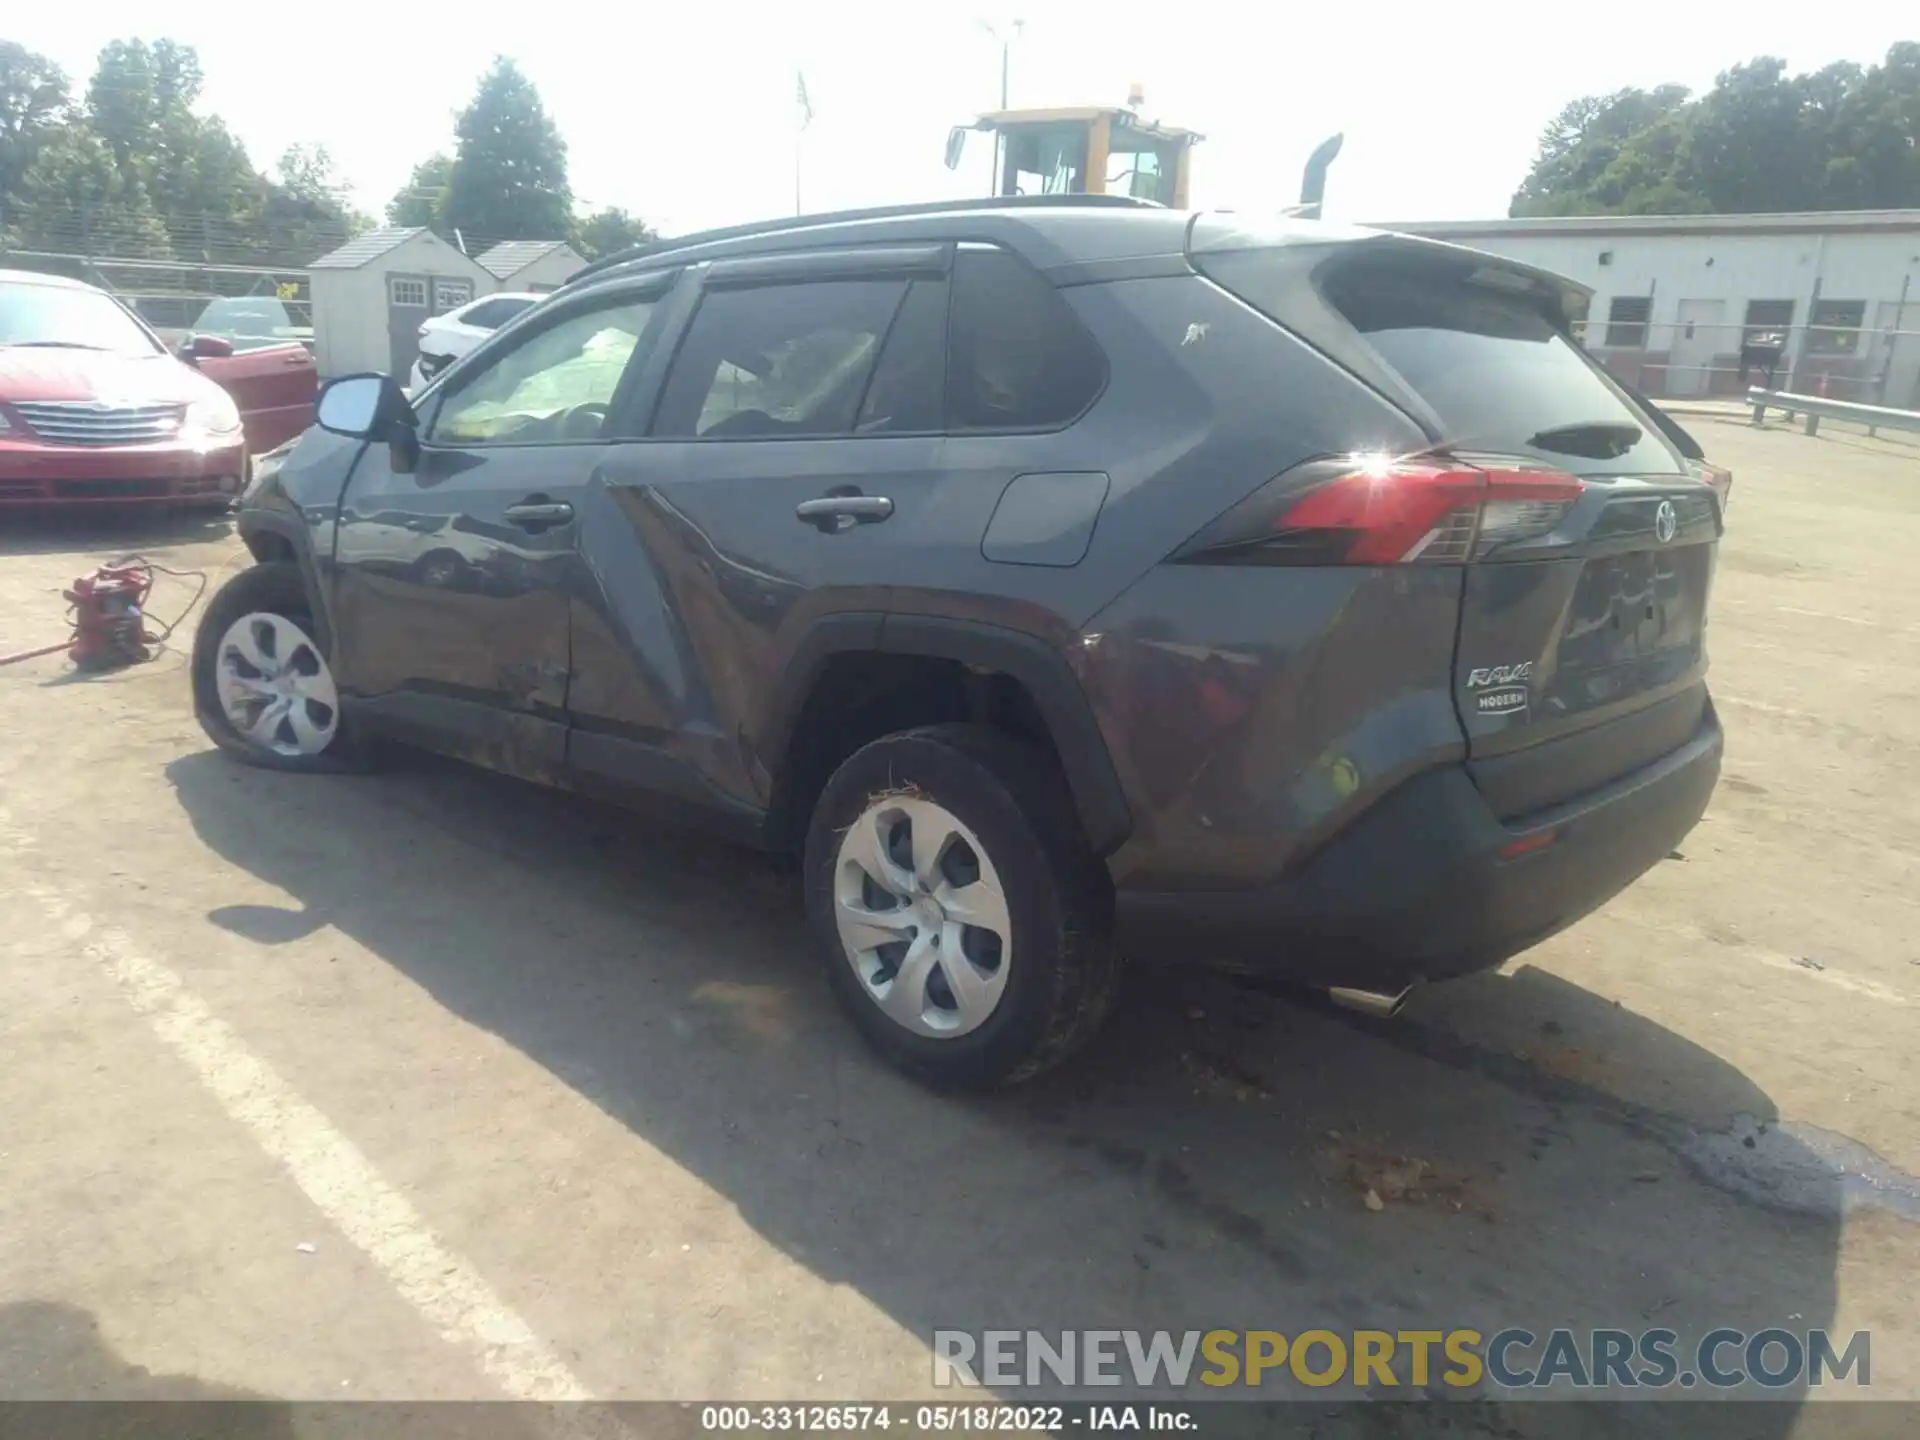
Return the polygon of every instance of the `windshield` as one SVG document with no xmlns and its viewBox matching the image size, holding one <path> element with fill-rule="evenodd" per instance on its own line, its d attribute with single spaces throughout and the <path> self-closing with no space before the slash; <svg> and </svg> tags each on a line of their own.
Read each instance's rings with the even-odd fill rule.
<svg viewBox="0 0 1920 1440">
<path fill-rule="evenodd" d="M 0 345 L 87 349 L 147 356 L 156 352 L 156 342 L 109 295 L 93 290 L 30 282 L 0 281 Z"/>
<path fill-rule="evenodd" d="M 229 297 L 212 300 L 200 314 L 193 326 L 194 333 L 213 335 L 230 340 L 237 352 L 299 342 L 313 333 L 299 310 L 277 299 L 262 297 Z"/>
</svg>

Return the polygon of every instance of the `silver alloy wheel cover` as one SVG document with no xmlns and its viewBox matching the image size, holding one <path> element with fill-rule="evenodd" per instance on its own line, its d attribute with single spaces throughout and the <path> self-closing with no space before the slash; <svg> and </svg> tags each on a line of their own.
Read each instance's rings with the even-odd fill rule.
<svg viewBox="0 0 1920 1440">
<path fill-rule="evenodd" d="M 334 738 L 338 725 L 338 701 L 334 678 L 316 643 L 292 619 L 265 611 L 243 615 L 227 628 L 214 652 L 215 686 L 224 717 L 241 738 L 267 751 L 291 758 L 321 755 Z"/>
<path fill-rule="evenodd" d="M 888 795 L 875 798 L 840 838 L 832 879 L 835 922 L 844 954 L 864 992 L 889 1018 L 913 1034 L 948 1040 L 974 1030 L 992 1015 L 1001 1000 L 1014 957 L 1008 904 L 997 870 L 977 836 L 943 806 L 918 796 Z M 956 844 L 971 852 L 978 875 L 967 883 L 955 885 L 948 874 Z M 889 851 L 888 839 L 904 821 L 911 844 L 912 868 L 906 868 Z M 989 969 L 968 952 L 994 949 L 969 931 L 982 932 L 997 941 L 997 960 Z M 872 904 L 876 890 L 890 905 Z"/>
</svg>

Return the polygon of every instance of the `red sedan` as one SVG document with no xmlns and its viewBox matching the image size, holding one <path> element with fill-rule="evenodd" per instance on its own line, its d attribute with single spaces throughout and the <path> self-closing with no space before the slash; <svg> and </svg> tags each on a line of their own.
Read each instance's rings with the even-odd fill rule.
<svg viewBox="0 0 1920 1440">
<path fill-rule="evenodd" d="M 246 473 L 247 440 L 240 408 L 222 385 L 167 350 L 148 328 L 105 291 L 66 278 L 0 269 L 0 505 L 114 501 L 226 502 L 241 489 Z M 196 357 L 217 360 L 233 355 L 227 341 L 202 337 L 196 341 Z"/>
</svg>

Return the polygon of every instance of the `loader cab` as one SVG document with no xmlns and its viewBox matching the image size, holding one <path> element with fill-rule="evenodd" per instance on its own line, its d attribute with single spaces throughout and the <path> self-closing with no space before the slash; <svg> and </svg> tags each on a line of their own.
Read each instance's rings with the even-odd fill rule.
<svg viewBox="0 0 1920 1440">
<path fill-rule="evenodd" d="M 1202 137 L 1197 133 L 1142 120 L 1132 107 L 1083 107 L 1058 109 L 997 111 L 982 115 L 971 125 L 950 131 L 947 149 L 947 168 L 957 168 L 970 132 L 985 132 L 994 135 L 996 156 L 994 195 L 1099 194 L 1125 195 L 1174 208 L 1187 207 L 1191 149 Z"/>
</svg>

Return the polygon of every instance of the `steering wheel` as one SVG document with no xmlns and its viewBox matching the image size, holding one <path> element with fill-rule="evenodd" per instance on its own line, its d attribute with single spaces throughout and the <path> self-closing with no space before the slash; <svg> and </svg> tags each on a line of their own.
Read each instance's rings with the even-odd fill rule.
<svg viewBox="0 0 1920 1440">
<path fill-rule="evenodd" d="M 573 408 L 562 415 L 559 427 L 561 437 L 568 439 L 596 439 L 604 427 L 610 408 L 603 403 L 591 402 Z"/>
</svg>

